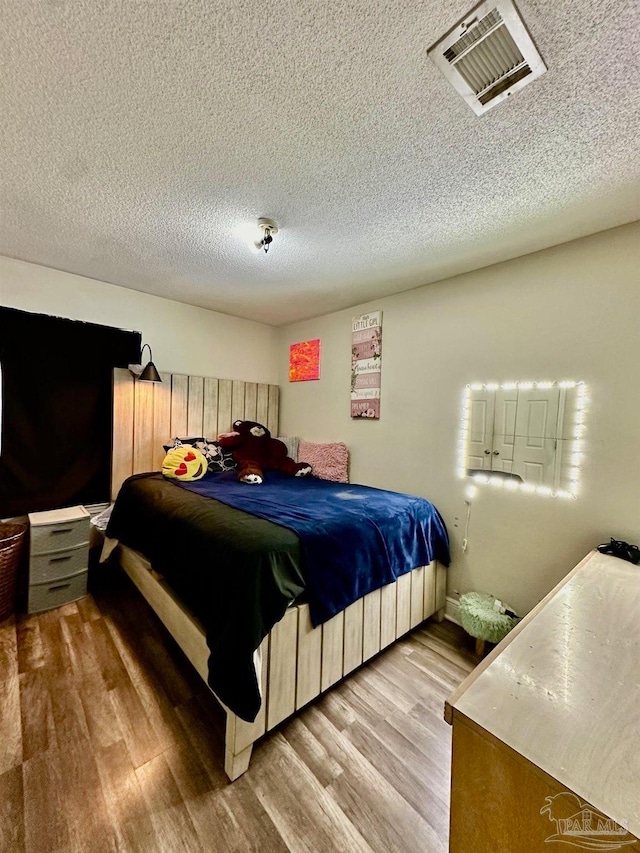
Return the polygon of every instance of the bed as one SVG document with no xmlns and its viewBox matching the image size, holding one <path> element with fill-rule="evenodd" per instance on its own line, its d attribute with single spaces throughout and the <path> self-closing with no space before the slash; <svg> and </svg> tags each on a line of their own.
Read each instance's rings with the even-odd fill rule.
<svg viewBox="0 0 640 853">
<path fill-rule="evenodd" d="M 322 624 L 318 624 L 318 606 L 304 597 L 306 593 L 295 559 L 296 535 L 291 529 L 257 518 L 261 531 L 277 527 L 281 532 L 273 550 L 285 553 L 288 574 L 284 581 L 278 576 L 273 586 L 285 589 L 276 608 L 271 608 L 250 663 L 262 697 L 255 715 L 246 711 L 234 695 L 216 692 L 227 714 L 225 745 L 225 772 L 234 780 L 248 768 L 253 744 L 260 737 L 431 615 L 442 619 L 445 601 L 445 559 L 427 559 L 415 567 L 404 566 L 392 581 L 367 591 L 336 612 L 324 611 Z M 198 488 L 187 491 L 166 482 L 157 474 L 128 479 L 131 474 L 158 469 L 162 454 L 162 439 L 173 434 L 217 434 L 239 417 L 263 422 L 277 435 L 278 398 L 275 386 L 163 374 L 163 386 L 134 383 L 125 371 L 116 371 L 114 382 L 114 497 L 123 479 L 128 478 L 119 500 L 133 507 L 131 492 L 151 489 L 157 506 L 185 500 L 192 507 L 188 514 L 200 516 L 203 502 L 224 515 L 247 514 L 235 506 L 222 509 L 215 496 L 197 494 Z M 180 586 L 180 575 L 171 576 L 172 558 L 165 561 L 160 574 L 161 549 L 153 550 L 153 542 L 123 533 L 117 554 L 120 563 L 204 680 L 211 682 L 210 655 L 211 625 L 198 609 L 199 595 L 190 598 Z M 262 487 L 237 486 L 243 493 L 256 495 Z M 235 635 L 229 649 L 242 645 L 242 633 Z M 203 551 L 196 533 L 193 554 Z M 255 528 L 247 528 L 252 542 Z M 250 520 L 242 517 L 239 529 Z"/>
</svg>

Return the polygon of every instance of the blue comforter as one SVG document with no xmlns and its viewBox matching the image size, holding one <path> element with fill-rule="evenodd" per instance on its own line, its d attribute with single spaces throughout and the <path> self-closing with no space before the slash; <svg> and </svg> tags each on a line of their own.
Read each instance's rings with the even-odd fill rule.
<svg viewBox="0 0 640 853">
<path fill-rule="evenodd" d="M 305 561 L 308 598 L 313 625 L 321 624 L 367 593 L 394 581 L 401 575 L 434 559 L 449 566 L 448 537 L 444 523 L 434 506 L 423 498 L 359 485 L 333 483 L 312 477 L 296 478 L 277 472 L 267 472 L 262 485 L 249 485 L 238 482 L 235 472 L 226 472 L 189 483 L 178 483 L 181 487 L 291 529 L 297 534 L 302 544 Z"/>
</svg>

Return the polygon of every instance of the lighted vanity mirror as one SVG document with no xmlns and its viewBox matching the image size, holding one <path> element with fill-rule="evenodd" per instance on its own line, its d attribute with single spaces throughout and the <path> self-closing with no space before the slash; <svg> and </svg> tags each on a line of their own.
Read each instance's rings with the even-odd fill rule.
<svg viewBox="0 0 640 853">
<path fill-rule="evenodd" d="M 464 394 L 460 456 L 460 476 L 508 488 L 564 497 L 576 497 L 582 460 L 583 445 L 585 388 L 583 382 L 519 382 L 468 385 Z"/>
</svg>

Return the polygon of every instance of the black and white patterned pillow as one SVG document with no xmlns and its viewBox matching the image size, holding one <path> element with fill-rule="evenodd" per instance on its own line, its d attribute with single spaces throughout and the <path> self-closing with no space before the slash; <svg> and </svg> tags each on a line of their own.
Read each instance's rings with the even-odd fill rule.
<svg viewBox="0 0 640 853">
<path fill-rule="evenodd" d="M 223 448 L 215 441 L 204 439 L 201 443 L 197 443 L 196 446 L 203 454 L 207 460 L 209 473 L 224 473 L 224 472 L 237 469 L 237 464 L 233 457 L 231 450 Z"/>
<path fill-rule="evenodd" d="M 200 436 L 201 437 L 176 437 L 172 439 L 167 443 L 162 445 L 166 454 L 173 449 L 186 446 L 197 447 L 200 449 L 199 444 L 205 441 L 204 437 Z"/>
<path fill-rule="evenodd" d="M 211 440 L 201 437 L 174 437 L 169 444 L 162 445 L 166 453 L 175 448 L 189 446 L 194 447 L 203 453 L 207 461 L 209 473 L 224 473 L 224 472 L 237 469 L 237 464 L 232 455 L 231 450 L 222 448 L 216 441 Z"/>
</svg>

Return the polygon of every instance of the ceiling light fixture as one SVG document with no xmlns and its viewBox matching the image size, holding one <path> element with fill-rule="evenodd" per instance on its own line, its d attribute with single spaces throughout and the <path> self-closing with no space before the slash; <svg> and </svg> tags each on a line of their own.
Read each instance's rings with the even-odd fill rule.
<svg viewBox="0 0 640 853">
<path fill-rule="evenodd" d="M 273 235 L 277 234 L 279 229 L 277 224 L 274 220 L 266 218 L 260 218 L 258 221 L 258 228 L 262 235 L 261 239 L 255 243 L 257 250 L 264 249 L 264 253 L 268 253 L 271 244 L 273 240 Z"/>
</svg>

